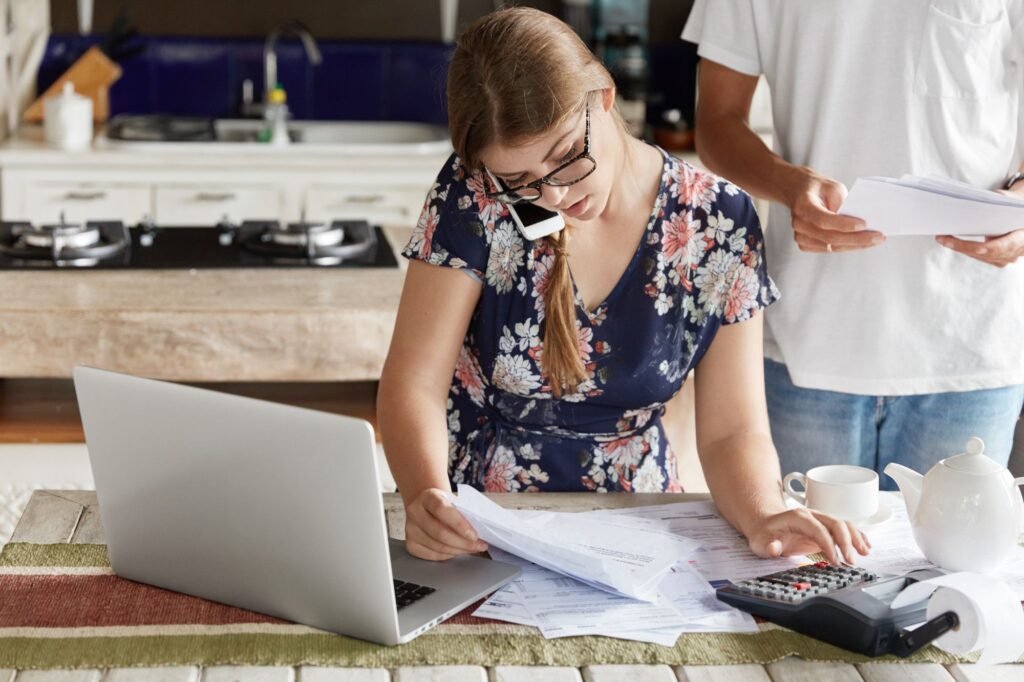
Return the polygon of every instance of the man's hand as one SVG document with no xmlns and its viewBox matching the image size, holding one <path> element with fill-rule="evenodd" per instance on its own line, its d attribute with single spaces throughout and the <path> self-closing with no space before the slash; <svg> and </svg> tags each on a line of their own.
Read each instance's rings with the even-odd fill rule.
<svg viewBox="0 0 1024 682">
<path fill-rule="evenodd" d="M 984 242 L 978 242 L 959 239 L 949 235 L 936 237 L 936 241 L 943 246 L 957 252 L 999 268 L 1003 268 L 1019 260 L 1024 254 L 1024 228 L 999 236 L 986 236 Z"/>
<path fill-rule="evenodd" d="M 1015 262 L 1024 256 L 1024 229 L 1019 229 L 1000 236 L 987 236 L 983 242 L 970 241 L 959 239 L 950 235 L 936 236 L 936 241 L 943 246 L 957 252 L 997 267 L 1002 268 Z M 1020 181 L 1015 185 L 1013 190 L 999 190 L 1000 193 L 1020 199 L 1024 194 L 1024 181 Z"/>
<path fill-rule="evenodd" d="M 885 236 L 876 231 L 868 231 L 863 220 L 849 216 L 839 215 L 837 212 L 848 192 L 842 183 L 820 175 L 808 168 L 795 168 L 793 174 L 786 179 L 784 193 L 792 215 L 792 226 L 795 240 L 801 250 L 806 252 L 821 253 L 845 252 L 865 249 L 885 242 Z"/>
</svg>

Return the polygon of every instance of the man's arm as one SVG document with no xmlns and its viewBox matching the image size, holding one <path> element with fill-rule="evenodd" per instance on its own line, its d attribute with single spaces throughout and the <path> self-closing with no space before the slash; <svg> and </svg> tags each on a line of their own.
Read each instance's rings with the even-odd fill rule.
<svg viewBox="0 0 1024 682">
<path fill-rule="evenodd" d="M 835 213 L 848 193 L 843 184 L 818 174 L 812 169 L 791 164 L 772 152 L 748 125 L 748 116 L 757 78 L 730 69 L 721 64 L 706 59 L 701 62 L 699 77 L 699 95 L 696 120 L 697 149 L 701 160 L 710 170 L 729 179 L 752 194 L 786 205 L 791 210 L 794 238 L 801 250 L 812 252 L 836 252 L 862 249 L 884 242 L 884 236 L 877 232 L 865 230 L 864 221 Z"/>
</svg>

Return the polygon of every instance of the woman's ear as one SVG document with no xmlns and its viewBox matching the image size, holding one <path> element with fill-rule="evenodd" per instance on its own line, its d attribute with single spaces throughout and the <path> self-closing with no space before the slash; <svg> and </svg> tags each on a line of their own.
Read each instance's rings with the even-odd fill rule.
<svg viewBox="0 0 1024 682">
<path fill-rule="evenodd" d="M 609 112 L 612 108 L 614 106 L 616 90 L 614 87 L 609 87 L 601 90 L 602 103 L 602 107 L 605 112 Z"/>
</svg>

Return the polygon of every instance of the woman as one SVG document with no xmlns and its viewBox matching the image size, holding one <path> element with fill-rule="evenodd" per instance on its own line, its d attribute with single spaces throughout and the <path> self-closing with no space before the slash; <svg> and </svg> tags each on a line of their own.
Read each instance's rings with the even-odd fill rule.
<svg viewBox="0 0 1024 682">
<path fill-rule="evenodd" d="M 448 79 L 449 121 L 455 154 L 441 171 L 405 252 L 410 261 L 392 343 L 380 383 L 378 416 L 387 456 L 407 509 L 407 548 L 418 557 L 439 560 L 487 548 L 448 499 L 453 484 L 464 483 L 490 491 L 679 491 L 675 459 L 661 422 L 664 406 L 695 368 L 697 443 L 706 480 L 720 512 L 749 539 L 752 550 L 763 557 L 822 550 L 830 562 L 867 552 L 867 542 L 857 529 L 820 513 L 787 509 L 781 500 L 778 463 L 767 425 L 761 361 L 761 309 L 779 296 L 765 273 L 760 227 L 748 196 L 733 185 L 702 172 L 628 135 L 614 107 L 614 85 L 608 72 L 566 24 L 541 11 L 517 7 L 485 16 L 464 33 L 452 58 Z M 517 231 L 508 207 L 527 200 L 564 216 L 568 227 L 552 237 L 530 242 Z M 505 191 L 490 180 L 486 171 L 500 178 Z"/>
</svg>

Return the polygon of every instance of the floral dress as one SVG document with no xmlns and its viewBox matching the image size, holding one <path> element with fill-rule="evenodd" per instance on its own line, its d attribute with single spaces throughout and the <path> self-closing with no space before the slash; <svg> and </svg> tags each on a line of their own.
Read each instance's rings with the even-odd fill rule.
<svg viewBox="0 0 1024 682">
<path fill-rule="evenodd" d="M 749 197 L 734 185 L 663 153 L 664 162 L 659 191 L 643 236 L 630 263 L 606 299 L 589 312 L 575 291 L 579 348 L 588 378 L 555 399 L 542 371 L 545 301 L 554 256 L 545 240 L 528 241 L 518 231 L 505 205 L 485 197 L 481 174 L 470 172 L 452 155 L 434 183 L 404 257 L 463 270 L 482 283 L 482 291 L 459 354 L 447 402 L 450 481 L 488 491 L 680 491 L 675 458 L 662 424 L 665 405 L 706 352 L 719 326 L 745 320 L 780 296 L 766 272 L 761 228 Z"/>
</svg>

